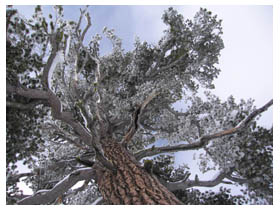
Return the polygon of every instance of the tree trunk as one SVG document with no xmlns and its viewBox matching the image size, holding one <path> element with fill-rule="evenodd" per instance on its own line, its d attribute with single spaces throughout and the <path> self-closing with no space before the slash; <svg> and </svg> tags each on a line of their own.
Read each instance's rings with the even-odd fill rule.
<svg viewBox="0 0 280 210">
<path fill-rule="evenodd" d="M 169 205 L 180 204 L 184 204 L 178 200 L 173 193 L 169 191 L 166 187 L 161 184 L 155 176 L 148 173 L 122 145 L 118 143 L 113 140 L 107 140 L 103 146 L 104 152 L 107 159 L 117 168 L 116 172 L 107 169 L 103 169 L 99 168 L 97 171 L 97 180 L 100 191 L 104 198 L 108 204 L 134 204 L 138 205 L 153 204 L 165 204 Z"/>
</svg>

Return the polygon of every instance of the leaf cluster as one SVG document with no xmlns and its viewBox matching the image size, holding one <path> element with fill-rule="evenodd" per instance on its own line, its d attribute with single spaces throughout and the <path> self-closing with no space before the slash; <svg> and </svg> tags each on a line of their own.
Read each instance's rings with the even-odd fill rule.
<svg viewBox="0 0 280 210">
<path fill-rule="evenodd" d="M 211 190 L 203 192 L 197 189 L 178 190 L 173 192 L 184 204 L 189 205 L 241 205 L 248 204 L 249 200 L 245 197 L 240 195 L 234 196 L 230 194 L 232 190 L 221 187 L 219 190 L 219 192 L 215 192 Z"/>
<path fill-rule="evenodd" d="M 39 43 L 34 37 L 35 31 L 31 32 L 30 26 L 26 22 L 26 21 L 19 16 L 16 10 L 7 10 L 6 17 L 7 15 L 7 35 L 9 38 L 6 43 L 6 81 L 11 85 L 18 87 L 30 88 L 33 89 L 42 87 L 41 80 L 38 76 L 41 71 L 44 64 L 42 60 L 41 52 L 34 50 L 35 45 Z M 12 170 L 16 168 L 15 163 L 20 160 L 25 160 L 23 163 L 25 164 L 32 159 L 31 155 L 36 156 L 36 152 L 38 148 L 38 145 L 44 142 L 40 131 L 43 118 L 48 111 L 40 106 L 40 108 L 29 109 L 25 110 L 20 110 L 13 107 L 7 107 L 6 112 L 6 134 L 7 156 L 6 164 L 11 166 Z M 21 104 L 29 104 L 35 101 L 34 99 L 29 99 L 19 96 L 11 94 L 7 94 L 6 100 L 10 102 Z"/>
</svg>

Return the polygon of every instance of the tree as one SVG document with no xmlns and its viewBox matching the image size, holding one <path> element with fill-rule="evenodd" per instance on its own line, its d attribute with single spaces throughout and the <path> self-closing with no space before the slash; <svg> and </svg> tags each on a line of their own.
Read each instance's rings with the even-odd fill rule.
<svg viewBox="0 0 280 210">
<path fill-rule="evenodd" d="M 256 126 L 256 117 L 272 105 L 272 100 L 258 109 L 254 107 L 252 100 L 241 101 L 238 105 L 231 96 L 224 102 L 209 92 L 206 93 L 207 99 L 203 101 L 197 94 L 198 88 L 214 89 L 213 81 L 218 75 L 220 71 L 215 65 L 223 48 L 221 20 L 205 9 L 199 9 L 193 20 L 185 20 L 173 7 L 165 11 L 162 18 L 167 28 L 156 46 L 136 39 L 134 49 L 128 52 L 123 51 L 121 40 L 110 30 L 105 27 L 103 33 L 112 42 L 113 48 L 110 54 L 103 56 L 99 54 L 101 36 L 97 34 L 85 45 L 85 37 L 92 23 L 87 8 L 83 9 L 77 22 L 63 19 L 63 6 L 55 6 L 55 16 L 50 14 L 47 19 L 43 14 L 40 6 L 36 6 L 32 20 L 27 20 L 11 8 L 7 9 L 6 35 L 7 39 L 7 76 L 6 80 L 7 104 L 7 203 L 28 204 L 86 204 L 90 203 L 121 204 L 186 204 L 186 195 L 193 195 L 189 189 L 196 186 L 212 187 L 221 183 L 230 184 L 236 183 L 245 184 L 250 198 L 272 203 L 272 131 Z M 203 172 L 211 169 L 209 163 L 211 159 L 219 173 L 211 180 L 205 181 L 199 180 L 198 174 L 194 180 L 189 179 L 191 172 L 186 165 L 176 169 L 172 165 L 172 154 L 176 152 L 203 149 L 205 154 L 201 159 L 201 168 Z M 16 184 L 23 176 L 30 185 L 35 194 L 28 196 L 18 191 Z M 29 166 L 32 172 L 22 174 L 15 171 L 18 160 L 24 160 Z M 186 100 L 187 112 L 178 112 L 173 105 L 180 100 Z M 230 197 L 223 191 L 219 194 L 211 194 L 204 199 L 220 200 Z M 167 139 L 170 143 L 166 146 L 148 146 L 162 139 Z M 71 189 L 78 181 L 84 181 L 84 185 L 77 189 Z M 83 16 L 87 21 L 85 28 L 81 28 Z M 191 199 L 195 205 L 197 199 Z M 227 201 L 231 204 L 239 202 Z M 169 156 L 162 155 L 169 152 Z"/>
</svg>

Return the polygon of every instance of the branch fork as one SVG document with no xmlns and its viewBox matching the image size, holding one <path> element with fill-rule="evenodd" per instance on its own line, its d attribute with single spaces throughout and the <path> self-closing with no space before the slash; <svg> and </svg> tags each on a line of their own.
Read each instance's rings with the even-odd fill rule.
<svg viewBox="0 0 280 210">
<path fill-rule="evenodd" d="M 159 93 L 158 93 L 155 91 L 153 91 L 144 101 L 141 105 L 137 107 L 133 114 L 133 115 L 130 127 L 124 138 L 122 142 L 122 145 L 126 147 L 127 145 L 131 140 L 139 127 L 140 122 L 139 122 L 144 109 Z"/>
</svg>

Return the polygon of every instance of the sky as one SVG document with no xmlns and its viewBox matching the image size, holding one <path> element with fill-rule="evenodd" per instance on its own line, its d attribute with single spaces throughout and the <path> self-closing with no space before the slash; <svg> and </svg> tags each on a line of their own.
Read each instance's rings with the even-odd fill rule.
<svg viewBox="0 0 280 210">
<path fill-rule="evenodd" d="M 174 6 L 184 17 L 192 19 L 201 6 L 206 8 L 223 20 L 222 25 L 224 33 L 222 37 L 224 42 L 225 48 L 221 51 L 220 64 L 217 66 L 221 69 L 221 73 L 214 83 L 216 88 L 213 92 L 225 101 L 232 94 L 238 103 L 240 99 L 247 99 L 251 98 L 255 99 L 255 104 L 258 108 L 263 105 L 273 98 L 273 14 L 273 10 L 272 6 L 228 6 L 198 5 L 196 6 Z M 170 5 L 162 6 L 92 6 L 88 9 L 92 16 L 92 27 L 88 33 L 91 36 L 97 33 L 102 34 L 103 27 L 114 28 L 116 33 L 123 40 L 123 47 L 127 50 L 131 50 L 136 36 L 142 41 L 156 44 L 160 38 L 165 27 L 161 19 L 163 12 Z M 66 6 L 64 9 L 66 18 L 77 20 L 79 15 L 79 6 Z M 260 125 L 270 128 L 272 124 L 272 108 L 271 108 L 263 114 L 259 122 Z M 30 16 L 33 12 L 34 8 L 30 6 L 20 6 L 19 9 L 20 13 L 26 16 Z M 102 55 L 111 50 L 111 44 L 107 41 L 101 41 Z M 177 159 L 178 163 L 185 161 L 186 153 L 181 153 Z M 46 7 L 42 10 L 47 13 L 52 11 L 52 7 Z M 189 152 L 187 157 L 191 157 Z M 198 167 L 194 164 L 193 167 Z M 210 175 L 205 175 L 206 178 Z"/>
<path fill-rule="evenodd" d="M 232 94 L 238 102 L 242 99 L 254 98 L 257 108 L 268 102 L 273 96 L 273 20 L 273 6 L 205 6 L 201 6 L 204 7 L 218 15 L 218 18 L 223 20 L 222 25 L 224 33 L 222 37 L 224 42 L 225 47 L 221 52 L 220 62 L 218 66 L 221 70 L 219 77 L 214 82 L 216 88 L 212 92 L 225 101 Z M 169 7 L 169 5 L 159 6 L 119 6 L 113 5 L 104 6 L 99 5 L 95 6 L 90 6 L 88 10 L 92 17 L 92 25 L 86 37 L 88 41 L 91 36 L 97 33 L 101 34 L 104 26 L 115 29 L 116 34 L 123 40 L 123 47 L 127 50 L 133 49 L 133 45 L 136 35 L 143 41 L 150 43 L 156 44 L 161 37 L 166 26 L 162 22 L 161 18 L 163 11 Z M 198 6 L 172 6 L 186 18 L 192 19 L 195 14 L 199 9 L 201 5 Z M 80 7 L 84 8 L 84 6 L 64 6 L 65 17 L 78 21 Z M 261 125 L 269 128 L 272 124 L 272 107 L 268 111 L 263 114 L 259 122 Z M 101 53 L 104 54 L 110 52 L 111 46 L 109 40 L 103 39 L 101 42 Z M 20 12 L 26 16 L 32 16 L 34 9 L 32 6 L 21 6 Z M 52 6 L 47 6 L 42 9 L 47 14 L 52 12 Z"/>
</svg>

